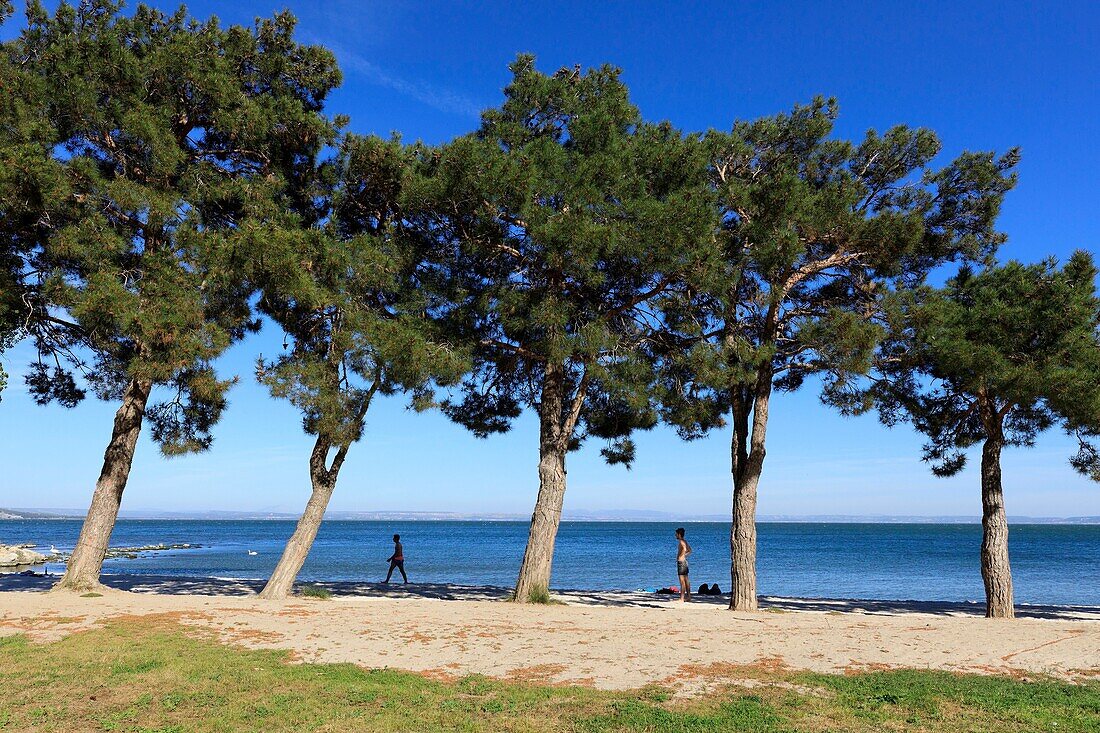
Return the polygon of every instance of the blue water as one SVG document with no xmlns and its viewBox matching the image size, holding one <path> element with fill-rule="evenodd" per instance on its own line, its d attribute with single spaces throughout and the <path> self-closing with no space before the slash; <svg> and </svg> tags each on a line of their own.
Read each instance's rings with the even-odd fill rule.
<svg viewBox="0 0 1100 733">
<path fill-rule="evenodd" d="M 984 597 L 978 562 L 981 533 L 980 525 L 765 523 L 759 525 L 758 572 L 761 595 L 906 600 L 978 601 Z M 402 534 L 409 580 L 436 583 L 513 586 L 527 537 L 526 522 L 399 522 L 325 521 L 299 578 L 306 580 L 378 581 L 384 577 L 394 532 Z M 111 546 L 192 543 L 202 548 L 153 553 L 136 559 L 107 559 L 104 572 L 264 579 L 273 568 L 295 523 L 284 521 L 120 520 L 112 536 Z M 564 522 L 557 538 L 552 586 L 563 589 L 639 589 L 676 583 L 674 524 L 621 522 Z M 1011 527 L 1010 550 L 1017 603 L 1100 605 L 1100 525 L 1018 525 Z M 694 550 L 690 565 L 693 585 L 717 581 L 724 590 L 729 588 L 729 524 L 720 523 L 687 523 L 687 537 Z M 71 549 L 81 528 L 78 520 L 1 520 L 0 543 L 34 543 L 44 548 Z"/>
</svg>

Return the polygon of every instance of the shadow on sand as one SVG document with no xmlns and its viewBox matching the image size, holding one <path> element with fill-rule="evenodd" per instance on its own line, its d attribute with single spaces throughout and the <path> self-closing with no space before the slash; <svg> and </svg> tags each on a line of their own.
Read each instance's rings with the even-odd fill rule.
<svg viewBox="0 0 1100 733">
<path fill-rule="evenodd" d="M 874 615 L 893 615 L 909 613 L 960 616 L 984 616 L 984 605 L 976 602 L 791 598 L 761 596 L 760 608 L 767 612 L 856 613 Z M 102 582 L 109 587 L 130 592 L 176 595 L 252 596 L 262 589 L 264 580 L 129 574 L 102 575 Z M 297 584 L 325 588 L 336 596 L 349 596 L 459 600 L 500 601 L 509 598 L 511 589 L 492 586 L 465 586 L 446 584 L 418 583 L 405 585 L 362 582 L 313 582 Z M 593 591 L 561 589 L 553 592 L 554 597 L 571 604 L 619 607 L 662 607 L 678 602 L 678 597 L 638 591 Z M 1021 605 L 1016 608 L 1018 617 L 1064 620 L 1100 620 L 1100 606 Z M 60 577 L 37 572 L 33 574 L 0 574 L 0 591 L 47 591 Z M 721 608 L 728 604 L 728 596 L 696 596 L 692 602 Z"/>
</svg>

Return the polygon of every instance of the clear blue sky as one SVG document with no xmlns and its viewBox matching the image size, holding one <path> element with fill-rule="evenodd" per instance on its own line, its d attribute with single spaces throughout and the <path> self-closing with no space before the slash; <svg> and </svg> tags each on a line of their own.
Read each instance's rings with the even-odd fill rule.
<svg viewBox="0 0 1100 733">
<path fill-rule="evenodd" d="M 517 52 L 533 52 L 546 72 L 567 65 L 618 64 L 643 114 L 688 129 L 727 128 L 733 120 L 780 112 L 817 94 L 838 96 L 842 112 L 837 134 L 854 137 L 898 123 L 932 127 L 943 137 L 945 161 L 962 150 L 1023 148 L 1019 185 L 1006 202 L 1000 225 L 1010 238 L 1001 256 L 1031 261 L 1081 248 L 1099 252 L 1100 68 L 1096 58 L 1100 8 L 1096 3 L 927 2 L 923 3 L 616 3 L 606 2 L 478 3 L 330 2 L 289 2 L 301 21 L 299 38 L 333 48 L 345 73 L 344 87 L 331 97 L 331 111 L 350 114 L 354 131 L 440 142 L 475 127 L 478 109 L 499 104 L 509 62 Z M 951 480 L 935 479 L 919 460 L 920 437 L 905 428 L 885 431 L 874 418 L 843 419 L 823 408 L 809 384 L 803 392 L 775 399 L 760 505 L 761 514 L 981 514 L 975 466 Z M 365 440 L 349 454 L 332 509 L 530 512 L 536 491 L 537 429 L 528 416 L 507 435 L 479 442 L 438 415 L 414 415 L 395 397 L 373 408 Z M 147 439 L 140 444 L 123 508 L 299 511 L 307 496 L 308 442 L 292 407 L 269 399 L 250 376 L 255 353 L 278 349 L 279 335 L 270 330 L 238 346 L 221 363 L 222 372 L 242 375 L 211 453 L 165 461 Z M 73 411 L 33 406 L 17 378 L 0 402 L 0 506 L 85 508 L 98 473 L 115 406 L 89 401 Z M 685 445 L 666 429 L 641 435 L 633 471 L 603 466 L 595 444 L 571 456 L 566 510 L 633 508 L 726 515 L 730 506 L 728 433 Z M 1049 516 L 1100 514 L 1100 488 L 1075 475 L 1066 463 L 1072 445 L 1058 433 L 1048 433 L 1033 450 L 1009 450 L 1004 467 L 1009 514 Z M 188 6 L 197 17 L 217 13 L 225 22 L 244 22 L 285 6 L 279 2 L 194 3 Z M 17 374 L 31 355 L 24 345 L 5 356 L 7 371 Z"/>
</svg>

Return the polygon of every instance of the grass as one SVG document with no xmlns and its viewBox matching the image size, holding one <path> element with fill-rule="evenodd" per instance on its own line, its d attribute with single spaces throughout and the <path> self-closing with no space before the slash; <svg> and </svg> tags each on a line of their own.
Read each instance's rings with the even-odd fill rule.
<svg viewBox="0 0 1100 733">
<path fill-rule="evenodd" d="M 550 605 L 566 605 L 561 601 L 553 598 L 548 589 L 540 586 L 532 587 L 528 592 L 526 602 L 531 604 Z M 515 599 L 515 591 L 513 590 L 509 598 L 514 601 Z"/>
<path fill-rule="evenodd" d="M 139 732 L 263 730 L 267 733 L 302 730 L 333 731 L 638 731 L 756 731 L 764 733 L 839 731 L 968 731 L 987 733 L 1018 731 L 1100 732 L 1100 682 L 1073 685 L 1047 680 L 1027 682 L 1001 677 L 976 677 L 924 671 L 874 672 L 844 676 L 776 672 L 758 668 L 741 669 L 753 688 L 730 686 L 696 699 L 681 700 L 656 685 L 630 692 L 608 692 L 579 687 L 555 687 L 497 681 L 476 675 L 444 682 L 390 669 L 365 669 L 346 664 L 294 664 L 286 652 L 241 650 L 168 621 L 144 618 L 120 621 L 47 644 L 33 644 L 21 635 L 0 638 L 0 732 L 89 730 Z"/>
<path fill-rule="evenodd" d="M 311 586 L 307 585 L 300 588 L 297 594 L 303 597 L 325 600 L 329 600 L 332 599 L 333 595 L 329 590 L 318 586 Z"/>
</svg>

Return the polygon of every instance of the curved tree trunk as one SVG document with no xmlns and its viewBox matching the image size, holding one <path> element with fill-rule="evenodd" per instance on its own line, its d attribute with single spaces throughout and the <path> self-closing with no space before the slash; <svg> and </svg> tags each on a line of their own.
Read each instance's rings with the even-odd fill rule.
<svg viewBox="0 0 1100 733">
<path fill-rule="evenodd" d="M 540 451 L 539 474 L 540 486 L 530 526 L 528 540 L 515 591 L 515 601 L 526 602 L 546 597 L 549 589 L 555 540 L 561 517 L 566 486 L 565 454 L 554 446 L 543 446 Z"/>
<path fill-rule="evenodd" d="M 757 548 L 756 514 L 758 486 L 763 467 L 772 375 L 769 371 L 758 376 L 758 386 L 752 390 L 742 388 L 734 400 L 733 415 L 734 432 L 731 448 L 733 486 L 732 518 L 730 539 L 731 555 L 731 587 L 730 610 L 753 611 L 758 609 L 756 564 Z"/>
<path fill-rule="evenodd" d="M 266 599 L 284 599 L 288 596 L 313 544 L 335 487 L 339 471 L 348 446 L 341 446 L 331 469 L 326 466 L 327 457 L 331 444 L 326 438 L 317 437 L 310 461 L 310 473 L 312 492 L 305 509 L 284 549 L 278 564 L 259 595 Z"/>
<path fill-rule="evenodd" d="M 99 578 L 104 558 L 117 517 L 130 470 L 152 386 L 151 382 L 134 379 L 124 389 L 122 402 L 114 418 L 112 437 L 105 452 L 101 473 L 76 545 L 67 565 L 66 573 L 54 588 L 84 592 L 101 588 Z"/>
<path fill-rule="evenodd" d="M 983 538 L 981 548 L 981 570 L 986 592 L 986 616 L 990 618 L 1014 618 L 1013 589 L 1008 548 L 1008 524 L 1004 505 L 1001 476 L 1000 457 L 1003 441 L 998 426 L 996 432 L 986 440 L 983 449 L 981 472 L 983 515 Z"/>
<path fill-rule="evenodd" d="M 551 362 L 546 364 L 539 407 L 540 432 L 539 490 L 529 530 L 529 535 L 513 599 L 522 603 L 548 599 L 555 539 L 560 523 L 566 487 L 566 472 L 565 463 L 568 444 L 586 395 L 587 373 L 583 376 L 572 400 L 566 410 L 565 379 L 565 366 Z"/>
</svg>

